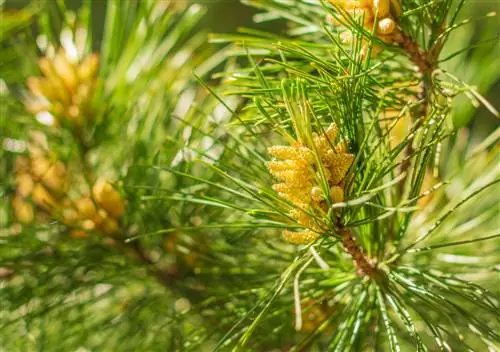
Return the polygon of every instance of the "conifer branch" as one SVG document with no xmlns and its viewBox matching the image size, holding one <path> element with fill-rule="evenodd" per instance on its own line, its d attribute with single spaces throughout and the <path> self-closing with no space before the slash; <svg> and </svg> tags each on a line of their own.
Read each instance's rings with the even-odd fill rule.
<svg viewBox="0 0 500 352">
<path fill-rule="evenodd" d="M 17 351 L 18 345 L 47 350 L 64 344 L 64 349 L 199 350 L 211 345 L 214 349 L 376 351 L 489 349 L 498 344 L 498 302 L 493 278 L 499 239 L 497 201 L 499 174 L 495 132 L 477 147 L 459 132 L 454 139 L 444 121 L 469 123 L 473 112 L 454 105 L 463 92 L 474 102 L 490 105 L 478 94 L 500 77 L 493 68 L 498 51 L 479 50 L 456 29 L 472 21 L 456 17 L 465 1 L 375 0 L 282 1 L 278 0 L 243 1 L 264 11 L 255 19 L 290 23 L 278 34 L 245 27 L 239 34 L 215 34 L 215 42 L 229 44 L 228 50 L 216 51 L 204 46 L 206 35 L 195 28 L 204 10 L 199 6 L 153 0 L 130 2 L 108 0 L 103 20 L 94 27 L 91 20 L 97 5 L 85 0 L 78 14 L 70 14 L 63 1 L 49 2 L 25 26 L 36 28 L 37 41 L 26 27 L 26 36 L 4 36 L 3 55 L 11 60 L 0 68 L 0 99 L 9 118 L 0 156 L 0 194 L 14 195 L 8 202 L 0 201 L 0 297 L 0 349 Z M 474 83 L 455 76 L 448 60 L 464 52 Z M 9 34 L 22 16 L 5 15 Z M 39 70 L 32 59 L 41 51 L 40 75 L 27 79 Z M 440 173 L 438 185 L 428 170 L 432 163 Z M 74 59 L 72 42 L 88 66 Z M 29 99 L 19 100 L 25 84 Z M 469 34 L 474 39 L 482 36 L 483 30 Z M 193 83 L 192 71 L 202 86 Z M 31 138 L 30 129 L 41 132 Z"/>
<path fill-rule="evenodd" d="M 176 270 L 169 271 L 159 269 L 154 261 L 149 254 L 138 241 L 125 242 L 120 239 L 120 247 L 122 251 L 126 251 L 128 248 L 132 250 L 141 263 L 147 267 L 147 271 L 154 277 L 156 278 L 159 283 L 169 289 L 175 289 L 175 279 L 177 275 Z M 79 153 L 80 163 L 85 181 L 89 189 L 92 189 L 93 180 L 92 171 L 86 156 L 89 150 L 86 146 L 82 139 L 78 138 L 77 141 Z M 91 191 L 90 196 L 95 204 L 97 204 Z"/>
<path fill-rule="evenodd" d="M 416 114 L 411 114 L 414 125 L 414 131 L 417 131 L 424 123 L 429 113 L 429 109 L 431 101 L 431 75 L 435 68 L 436 59 L 435 61 L 432 56 L 436 55 L 437 50 L 425 51 L 419 46 L 417 42 L 404 32 L 402 32 L 400 45 L 410 59 L 417 67 L 419 72 L 422 76 L 422 81 L 420 85 L 420 92 L 418 96 L 420 107 Z M 416 133 L 413 133 L 410 137 L 407 145 L 404 151 L 401 167 L 400 169 L 401 173 L 406 175 L 400 185 L 400 194 L 404 193 L 404 189 L 408 175 L 408 170 L 411 165 L 411 157 L 415 151 L 413 144 L 415 139 Z"/>
<path fill-rule="evenodd" d="M 132 241 L 122 245 L 125 246 L 130 245 L 130 247 L 136 255 L 136 256 L 141 262 L 147 266 L 149 272 L 156 278 L 158 282 L 164 286 L 169 289 L 174 289 L 176 285 L 175 286 L 175 281 L 178 277 L 176 270 L 162 270 L 157 267 L 155 262 L 138 241 Z"/>
<path fill-rule="evenodd" d="M 356 267 L 360 275 L 365 275 L 373 279 L 376 275 L 377 271 L 377 267 L 370 263 L 360 247 L 357 244 L 354 238 L 349 230 L 344 227 L 340 227 L 339 232 L 342 238 L 342 244 L 347 253 L 351 256 Z"/>
</svg>

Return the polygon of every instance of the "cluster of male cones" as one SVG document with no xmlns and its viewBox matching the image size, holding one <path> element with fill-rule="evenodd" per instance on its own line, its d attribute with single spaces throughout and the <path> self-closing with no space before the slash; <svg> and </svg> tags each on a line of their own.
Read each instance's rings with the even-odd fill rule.
<svg viewBox="0 0 500 352">
<path fill-rule="evenodd" d="M 331 19 L 332 23 L 338 26 L 343 26 L 342 22 L 347 23 L 350 18 L 361 24 L 366 32 L 371 33 L 386 44 L 401 43 L 403 39 L 402 33 L 398 27 L 397 20 L 401 13 L 401 6 L 398 0 L 330 0 L 331 3 L 341 9 L 340 15 L 339 19 Z M 350 44 L 353 40 L 353 31 L 347 30 L 341 33 L 341 39 L 344 44 Z M 371 55 L 375 55 L 382 50 L 380 46 L 373 46 Z M 364 56 L 368 50 L 368 45 L 365 38 L 362 50 Z"/>
<path fill-rule="evenodd" d="M 16 192 L 12 200 L 13 210 L 17 220 L 23 224 L 29 224 L 36 220 L 55 220 L 67 226 L 70 230 L 70 235 L 75 238 L 86 237 L 91 232 L 96 232 L 107 235 L 115 235 L 119 230 L 119 220 L 124 212 L 124 203 L 120 194 L 109 182 L 103 179 L 98 179 L 93 185 L 91 191 L 81 196 L 78 177 L 71 178 L 64 163 L 55 159 L 51 153 L 38 145 L 29 145 L 29 156 L 19 156 L 16 161 Z"/>
<path fill-rule="evenodd" d="M 297 231 L 284 230 L 283 235 L 286 240 L 295 244 L 306 244 L 312 242 L 328 229 L 325 217 L 328 210 L 328 204 L 344 201 L 344 186 L 345 177 L 354 159 L 354 155 L 349 153 L 347 149 L 347 143 L 343 141 L 335 144 L 338 133 L 336 124 L 331 124 L 323 134 L 313 134 L 313 145 L 307 146 L 297 141 L 290 146 L 273 146 L 268 149 L 269 154 L 279 160 L 267 162 L 267 166 L 271 174 L 280 182 L 273 185 L 273 189 L 283 198 L 293 205 L 288 215 L 305 229 Z M 322 189 L 320 180 L 325 180 L 329 189 Z"/>
<path fill-rule="evenodd" d="M 44 115 L 49 116 L 53 124 L 69 123 L 74 126 L 81 127 L 93 116 L 92 109 L 92 101 L 97 82 L 97 73 L 99 60 L 97 54 L 90 54 L 79 60 L 62 48 L 54 54 L 40 58 L 39 67 L 43 77 L 30 77 L 27 82 L 30 93 L 26 101 L 26 107 L 28 111 L 37 116 Z"/>
<path fill-rule="evenodd" d="M 56 155 L 49 150 L 46 134 L 36 132 L 31 135 L 26 154 L 16 159 L 15 172 L 16 190 L 12 202 L 13 212 L 19 223 L 26 224 L 46 220 L 56 221 L 67 226 L 72 237 L 77 238 L 86 237 L 92 232 L 108 235 L 116 235 L 120 229 L 119 222 L 125 211 L 124 202 L 120 194 L 109 181 L 101 177 L 90 180 L 85 177 L 81 168 L 68 171 L 68 165 L 57 159 Z M 29 94 L 25 102 L 26 110 L 35 115 L 40 122 L 56 127 L 69 127 L 72 132 L 80 133 L 82 128 L 92 120 L 94 116 L 92 100 L 97 82 L 98 58 L 96 54 L 81 56 L 75 51 L 60 48 L 58 51 L 50 50 L 38 62 L 42 77 L 30 77 L 27 82 Z"/>
</svg>

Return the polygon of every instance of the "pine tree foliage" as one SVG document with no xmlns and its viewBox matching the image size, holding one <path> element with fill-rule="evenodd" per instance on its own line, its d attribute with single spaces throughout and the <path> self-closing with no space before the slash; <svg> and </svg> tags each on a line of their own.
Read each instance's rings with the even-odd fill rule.
<svg viewBox="0 0 500 352">
<path fill-rule="evenodd" d="M 182 227 L 186 223 L 199 223 L 204 209 L 175 199 L 167 202 L 161 195 L 181 192 L 197 184 L 158 172 L 151 164 L 172 165 L 172 170 L 197 175 L 187 162 L 195 149 L 205 149 L 207 132 L 197 132 L 202 128 L 209 129 L 208 115 L 214 113 L 219 103 L 209 99 L 196 82 L 191 72 L 203 77 L 224 58 L 205 43 L 206 34 L 194 30 L 204 11 L 201 6 L 177 7 L 158 0 L 138 3 L 116 1 L 107 3 L 104 29 L 94 27 L 92 12 L 97 3 L 87 2 L 75 13 L 68 10 L 63 2 L 47 1 L 25 9 L 27 15 L 20 18 L 5 14 L 12 23 L 4 28 L 2 56 L 13 60 L 3 60 L 2 115 L 2 193 L 8 197 L 2 198 L 1 295 L 1 348 L 8 350 L 33 350 L 46 347 L 51 350 L 75 350 L 79 348 L 113 350 L 122 348 L 132 350 L 182 345 L 183 334 L 199 324 L 196 317 L 189 318 L 182 329 L 176 317 L 190 306 L 179 292 L 185 289 L 195 296 L 203 283 L 190 281 L 196 259 L 205 253 L 206 236 L 195 241 L 190 233 L 165 232 L 164 236 L 148 237 L 141 241 L 125 242 L 135 234 Z M 86 109 L 75 115 L 70 114 L 72 104 L 80 86 L 71 85 L 87 57 L 93 56 L 99 62 L 95 80 L 85 98 Z M 28 160 L 32 173 L 19 170 L 19 160 Z M 109 220 L 115 225 L 110 229 L 99 226 Z M 55 165 L 60 166 L 61 174 L 53 175 Z M 44 191 L 41 198 L 35 190 Z"/>
<path fill-rule="evenodd" d="M 86 0 L 76 12 L 67 8 L 64 1 L 34 2 L 14 15 L 2 11 L 0 89 L 2 122 L 0 227 L 0 350 L 75 350 L 396 351 L 494 351 L 500 348 L 498 269 L 498 200 L 500 172 L 498 165 L 498 128 L 486 137 L 466 128 L 479 106 L 498 117 L 498 111 L 482 95 L 500 76 L 496 62 L 500 50 L 494 14 L 478 15 L 467 1 L 385 0 L 276 0 L 242 1 L 260 10 L 255 22 L 281 21 L 287 25 L 281 35 L 244 27 L 235 34 L 212 34 L 211 45 L 197 25 L 204 11 L 200 5 L 152 0 L 133 2 L 111 0 L 106 3 L 103 27 L 95 15 L 98 3 Z"/>
</svg>

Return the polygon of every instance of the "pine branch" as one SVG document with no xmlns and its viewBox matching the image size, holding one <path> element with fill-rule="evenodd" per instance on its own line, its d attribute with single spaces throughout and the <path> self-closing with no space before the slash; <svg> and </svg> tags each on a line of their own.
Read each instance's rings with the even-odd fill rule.
<svg viewBox="0 0 500 352">
<path fill-rule="evenodd" d="M 342 244 L 347 253 L 351 256 L 359 274 L 361 275 L 365 275 L 371 278 L 375 278 L 378 273 L 377 267 L 371 263 L 363 252 L 361 248 L 357 245 L 355 239 L 347 228 L 341 227 L 338 230 L 342 238 Z"/>
<path fill-rule="evenodd" d="M 409 169 L 412 163 L 411 157 L 416 152 L 413 145 L 416 137 L 416 131 L 419 131 L 427 119 L 429 114 L 429 110 L 431 105 L 432 94 L 432 75 L 437 66 L 437 59 L 440 53 L 437 49 L 440 48 L 440 42 L 429 51 L 425 51 L 407 34 L 402 31 L 402 40 L 400 44 L 401 47 L 409 58 L 416 66 L 421 76 L 420 91 L 418 95 L 419 108 L 417 113 L 411 113 L 414 132 L 407 142 L 407 145 L 403 153 L 402 162 L 400 169 L 400 173 L 406 175 L 400 185 L 399 193 L 403 194 L 407 179 L 410 174 Z"/>
<path fill-rule="evenodd" d="M 274 349 L 352 351 L 447 350 L 484 350 L 498 344 L 498 288 L 493 286 L 499 243 L 497 201 L 492 195 L 500 193 L 495 132 L 470 153 L 477 138 L 447 130 L 455 96 L 462 92 L 494 113 L 496 109 L 478 93 L 494 81 L 499 69 L 479 65 L 485 55 L 469 42 L 476 32 L 452 41 L 449 35 L 472 21 L 455 22 L 464 0 L 454 1 L 396 0 L 310 1 L 252 0 L 244 2 L 264 10 L 255 17 L 256 21 L 285 20 L 289 25 L 279 34 L 244 28 L 239 34 L 212 36 L 217 43 L 230 43 L 227 49 L 216 53 L 205 46 L 206 36 L 193 30 L 204 11 L 201 6 L 150 0 L 131 2 L 108 0 L 104 22 L 93 25 L 93 11 L 102 4 L 85 0 L 78 14 L 71 14 L 64 1 L 42 1 L 32 14 L 10 17 L 0 32 L 12 35 L 21 30 L 25 37 L 1 38 L 6 65 L 0 65 L 0 97 L 3 115 L 15 117 L 4 123 L 6 134 L 0 149 L 0 194 L 17 197 L 17 203 L 0 199 L 0 301 L 5 303 L 0 312 L 0 348 L 16 351 L 21 341 L 27 349 L 97 349 L 197 350 L 202 348 L 268 350 Z M 93 88 L 95 109 L 86 121 L 86 89 L 77 85 L 69 67 L 85 76 L 73 59 L 75 45 L 79 64 L 91 51 L 100 57 L 95 81 L 82 81 Z M 474 70 L 481 78 L 478 86 L 445 65 L 467 51 L 455 44 L 474 47 Z M 43 131 L 45 157 L 36 169 L 26 157 L 35 150 L 26 135 L 29 130 Z M 55 187 L 49 171 L 60 161 L 75 179 L 71 188 Z M 438 185 L 426 179 L 431 164 L 441 171 Z M 95 183 L 101 178 L 110 180 L 104 197 Z M 49 126 L 42 123 L 49 114 L 59 123 Z M 445 42 L 454 47 L 439 61 Z M 22 100 L 25 92 L 45 99 Z M 36 216 L 17 216 L 25 210 L 36 210 Z M 208 73 L 220 64 L 221 72 L 209 78 Z M 44 65 L 36 65 L 41 50 Z M 44 197 L 31 193 L 35 185 Z M 487 61 L 494 64 L 494 50 Z M 41 37 L 30 28 L 40 28 Z"/>
<path fill-rule="evenodd" d="M 142 246 L 138 240 L 134 241 L 126 242 L 123 246 L 124 249 L 131 248 L 137 256 L 137 257 L 147 268 L 149 273 L 155 277 L 158 281 L 161 284 L 170 290 L 177 290 L 177 285 L 176 280 L 183 280 L 179 275 L 178 271 L 174 270 L 169 270 L 161 269 L 157 268 L 156 263 Z"/>
</svg>

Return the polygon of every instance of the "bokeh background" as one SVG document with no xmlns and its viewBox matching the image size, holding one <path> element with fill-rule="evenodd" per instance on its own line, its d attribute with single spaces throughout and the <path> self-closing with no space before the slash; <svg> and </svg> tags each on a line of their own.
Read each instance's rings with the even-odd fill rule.
<svg viewBox="0 0 500 352">
<path fill-rule="evenodd" d="M 199 25 L 199 29 L 210 32 L 227 33 L 235 32 L 240 27 L 251 27 L 278 33 L 283 33 L 286 24 L 278 21 L 263 23 L 255 23 L 252 18 L 258 11 L 254 8 L 244 5 L 238 0 L 176 0 L 180 7 L 187 3 L 197 3 L 204 6 L 207 11 L 206 15 Z M 500 111 L 500 79 L 485 78 L 491 82 L 485 82 L 484 78 L 478 77 L 472 72 L 468 72 L 467 64 L 468 60 L 467 55 L 449 62 L 450 67 L 459 67 L 458 71 L 454 70 L 457 75 L 470 83 L 479 85 L 480 91 L 496 109 Z M 473 31 L 474 42 L 487 41 L 485 46 L 500 45 L 500 21 L 497 16 L 484 21 L 474 21 L 458 31 Z M 500 125 L 500 121 L 482 106 L 475 113 L 475 117 L 466 123 L 472 132 L 473 138 L 480 140 L 495 128 Z M 489 13 L 500 13 L 500 0 L 470 0 L 461 13 L 464 18 L 477 18 Z M 106 0 L 93 0 L 93 18 L 95 25 L 95 38 L 99 38 L 102 32 L 99 26 L 103 24 L 106 5 Z M 31 0 L 7 0 L 4 5 L 6 9 L 19 9 L 29 4 Z M 65 2 L 70 9 L 77 9 L 81 4 L 82 0 L 66 0 Z M 469 104 L 465 102 L 457 109 L 462 109 Z M 489 38 L 482 38 L 487 31 Z M 486 86 L 486 90 L 481 90 L 481 86 Z M 490 27 L 485 31 L 485 26 Z M 96 40 L 96 45 L 100 44 Z"/>
</svg>

